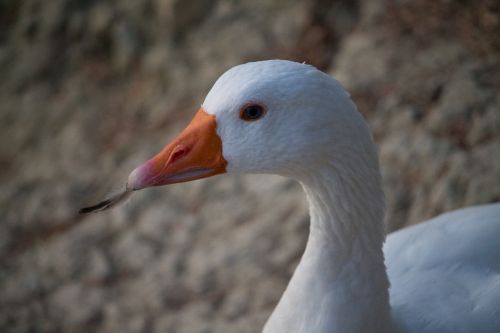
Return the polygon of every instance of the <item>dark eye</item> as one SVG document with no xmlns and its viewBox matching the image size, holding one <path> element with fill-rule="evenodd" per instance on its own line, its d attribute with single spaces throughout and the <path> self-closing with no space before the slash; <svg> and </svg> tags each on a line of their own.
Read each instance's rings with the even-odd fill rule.
<svg viewBox="0 0 500 333">
<path fill-rule="evenodd" d="M 259 119 L 265 114 L 265 110 L 264 109 L 261 105 L 255 104 L 251 104 L 243 107 L 240 111 L 240 117 L 242 120 L 249 121 L 254 121 Z"/>
</svg>

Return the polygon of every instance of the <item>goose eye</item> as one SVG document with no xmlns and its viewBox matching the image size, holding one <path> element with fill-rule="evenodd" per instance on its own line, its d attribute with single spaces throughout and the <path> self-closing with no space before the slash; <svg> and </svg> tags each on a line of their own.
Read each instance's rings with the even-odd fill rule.
<svg viewBox="0 0 500 333">
<path fill-rule="evenodd" d="M 265 114 L 265 110 L 264 109 L 261 105 L 255 104 L 250 104 L 252 105 L 247 105 L 243 107 L 240 111 L 240 117 L 242 120 L 249 121 L 254 121 L 259 119 Z"/>
</svg>

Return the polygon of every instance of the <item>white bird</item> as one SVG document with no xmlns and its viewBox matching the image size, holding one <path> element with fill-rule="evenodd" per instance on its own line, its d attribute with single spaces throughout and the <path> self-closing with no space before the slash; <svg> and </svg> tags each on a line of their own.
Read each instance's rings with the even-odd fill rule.
<svg viewBox="0 0 500 333">
<path fill-rule="evenodd" d="M 393 332 L 500 332 L 500 203 L 464 209 L 445 214 L 424 223 L 390 234 L 384 244 L 384 198 L 379 170 L 377 150 L 368 127 L 349 96 L 337 81 L 311 66 L 282 60 L 272 60 L 239 65 L 229 70 L 217 80 L 191 124 L 156 156 L 130 173 L 127 185 L 128 191 L 202 178 L 221 173 L 268 173 L 291 177 L 300 182 L 306 194 L 310 210 L 310 232 L 304 254 L 278 304 L 262 330 L 267 333 L 298 332 L 318 333 Z"/>
</svg>

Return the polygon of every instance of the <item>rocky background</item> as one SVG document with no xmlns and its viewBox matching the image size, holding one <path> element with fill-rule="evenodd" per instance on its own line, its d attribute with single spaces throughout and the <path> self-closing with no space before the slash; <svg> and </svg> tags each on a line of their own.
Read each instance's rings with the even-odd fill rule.
<svg viewBox="0 0 500 333">
<path fill-rule="evenodd" d="M 188 122 L 216 78 L 227 69 L 242 62 L 271 58 L 286 58 L 311 63 L 335 76 L 346 86 L 370 124 L 380 148 L 387 201 L 387 229 L 394 230 L 451 209 L 500 200 L 500 5 L 498 1 L 397 0 L 290 0 L 215 0 L 122 0 L 94 1 L 72 0 L 2 0 L 0 10 L 0 332 L 258 332 L 280 296 L 303 250 L 308 230 L 307 207 L 299 186 L 291 180 L 270 176 L 227 176 L 143 191 L 124 207 L 91 216 L 77 216 L 78 208 L 102 198 L 111 188 L 121 185 L 135 166 L 155 153 Z"/>
</svg>

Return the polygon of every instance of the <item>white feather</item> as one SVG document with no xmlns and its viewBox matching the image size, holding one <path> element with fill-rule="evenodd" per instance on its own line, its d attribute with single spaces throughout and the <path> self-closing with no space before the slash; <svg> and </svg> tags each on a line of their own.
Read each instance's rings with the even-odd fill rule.
<svg viewBox="0 0 500 333">
<path fill-rule="evenodd" d="M 453 212 L 388 236 L 384 247 L 383 219 L 384 201 L 378 164 L 378 155 L 368 127 L 347 94 L 337 81 L 309 65 L 277 60 L 240 65 L 226 72 L 215 84 L 203 104 L 206 111 L 216 116 L 228 173 L 272 173 L 292 177 L 301 182 L 309 201 L 311 220 L 310 234 L 305 252 L 285 292 L 263 331 L 269 333 L 292 332 L 327 333 L 344 332 L 500 332 L 500 204 L 472 208 Z M 250 102 L 260 102 L 269 110 L 262 119 L 250 123 L 241 121 L 238 116 L 241 106 Z"/>
</svg>

